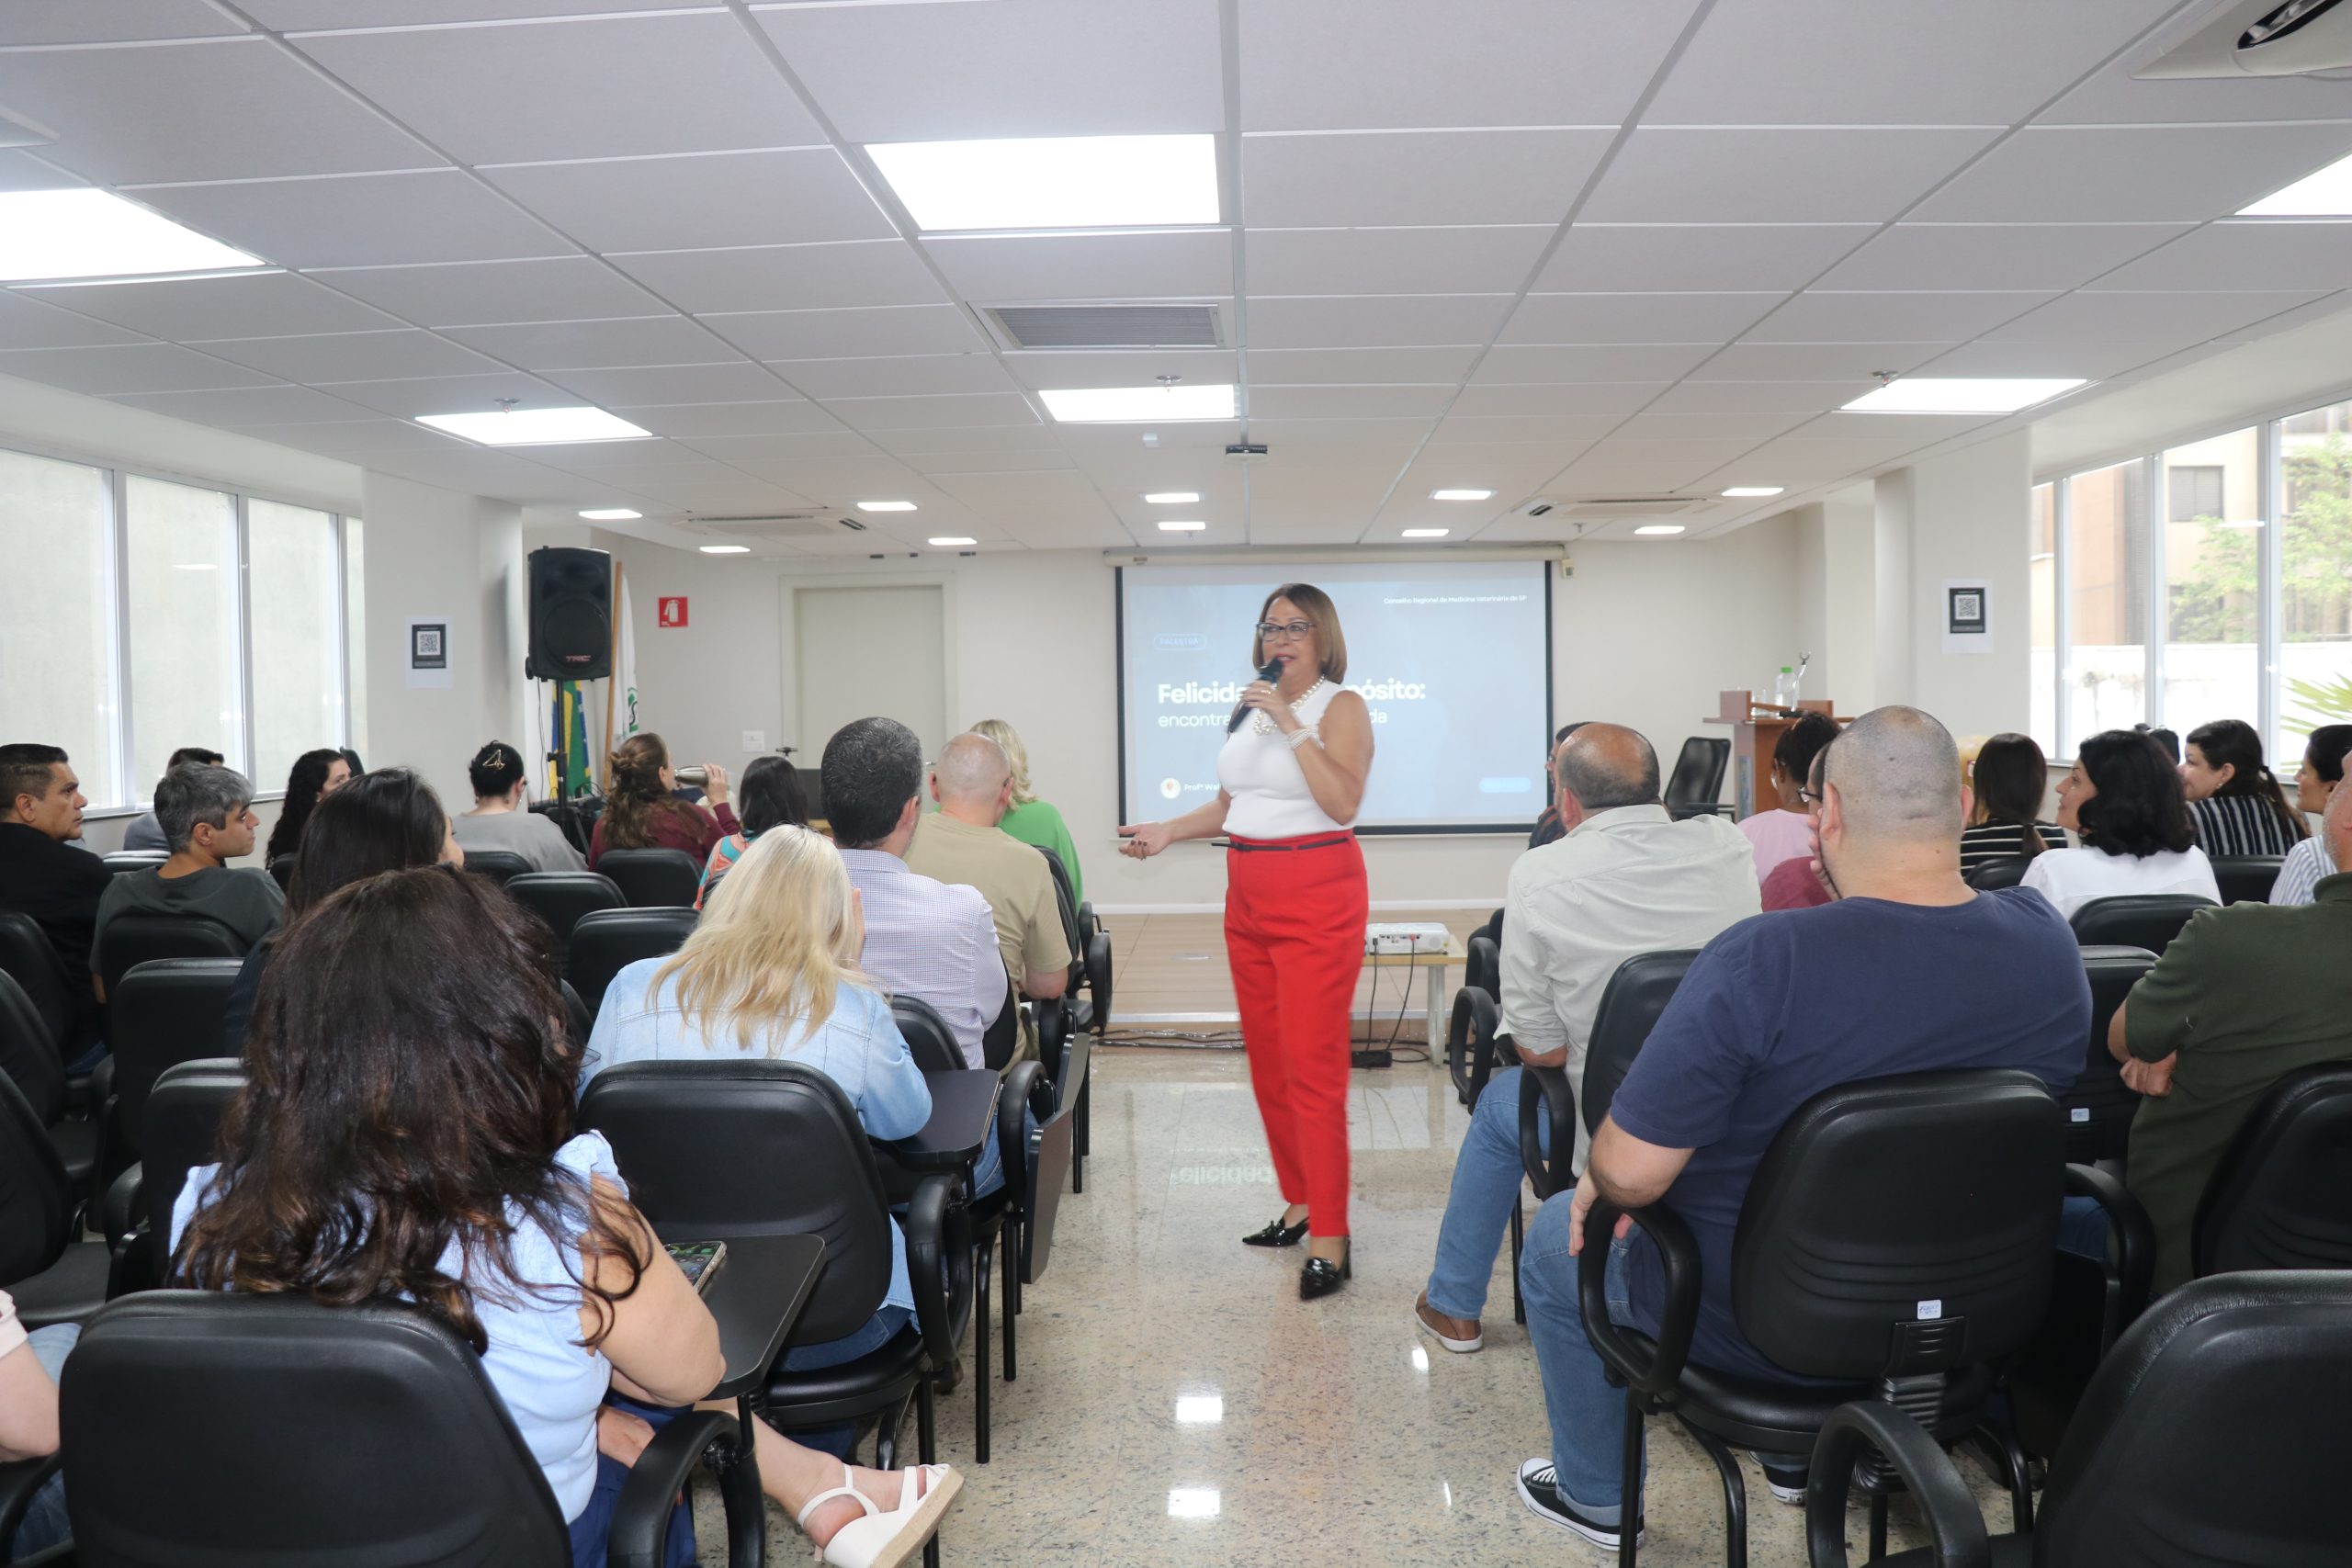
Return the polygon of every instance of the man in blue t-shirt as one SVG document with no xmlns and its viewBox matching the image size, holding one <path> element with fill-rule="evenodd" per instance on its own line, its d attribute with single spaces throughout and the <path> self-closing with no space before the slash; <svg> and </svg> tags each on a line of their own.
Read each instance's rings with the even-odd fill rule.
<svg viewBox="0 0 2352 1568">
<path fill-rule="evenodd" d="M 1655 1334 L 1661 1318 L 1663 1279 L 1657 1253 L 1638 1229 L 1615 1240 L 1584 1235 L 1583 1220 L 1600 1193 L 1626 1209 L 1665 1201 L 1690 1227 L 1702 1255 L 1702 1304 L 1689 1359 L 1726 1372 L 1787 1382 L 1808 1381 L 1772 1364 L 1740 1334 L 1730 1302 L 1735 1228 L 1754 1171 L 1785 1120 L 1815 1094 L 1849 1082 L 1929 1069 L 2022 1068 L 2061 1091 L 2079 1072 L 2089 1031 L 2089 990 L 2075 938 L 2051 904 L 2031 890 L 1972 891 L 1959 873 L 1965 793 L 1954 741 L 1938 720 L 1913 708 L 1886 706 L 1857 719 L 1827 750 L 1817 829 L 1821 861 L 1838 903 L 1762 915 L 1735 924 L 1703 949 L 1617 1092 L 1576 1192 L 1547 1201 L 1528 1231 L 1521 1269 L 1529 1328 L 1541 1365 L 1552 1436 L 1552 1454 L 1521 1466 L 1518 1488 L 1531 1512 L 1609 1550 L 1618 1546 L 1624 1393 L 1607 1385 L 1578 1314 L 1576 1256 L 1588 1241 L 1611 1246 L 1608 1280 L 1612 1319 Z"/>
</svg>

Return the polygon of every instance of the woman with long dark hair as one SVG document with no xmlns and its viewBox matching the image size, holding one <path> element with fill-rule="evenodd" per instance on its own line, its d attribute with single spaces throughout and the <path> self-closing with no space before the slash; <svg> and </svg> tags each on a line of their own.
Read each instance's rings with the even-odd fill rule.
<svg viewBox="0 0 2352 1568">
<path fill-rule="evenodd" d="M 2321 816 L 2344 776 L 2344 764 L 2352 749 L 2352 725 L 2322 726 L 2310 731 L 2298 776 L 2295 806 L 2306 816 Z M 2312 903 L 2317 881 L 2337 871 L 2324 833 L 2315 833 L 2288 852 L 2268 898 L 2273 906 Z"/>
<path fill-rule="evenodd" d="M 2251 724 L 2226 718 L 2200 726 L 2189 732 L 2178 770 L 2199 844 L 2210 856 L 2284 856 L 2310 835 L 2307 822 L 2288 800 L 2282 787 L 2265 761 L 2261 739 Z"/>
<path fill-rule="evenodd" d="M 697 891 L 695 908 L 700 908 L 719 881 L 761 834 L 778 826 L 808 827 L 810 814 L 805 791 L 797 770 L 787 757 L 760 756 L 748 765 L 741 782 L 741 831 L 725 836 L 710 852 Z"/>
<path fill-rule="evenodd" d="M 593 832 L 587 861 L 593 870 L 607 850 L 665 848 L 679 850 L 703 864 L 721 839 L 743 829 L 728 802 L 728 777 L 723 768 L 706 764 L 704 787 L 710 809 L 675 797 L 677 782 L 665 744 L 658 734 L 645 732 L 628 738 L 608 757 L 609 780 L 604 810 Z"/>
<path fill-rule="evenodd" d="M 319 749 L 300 754 L 292 764 L 277 819 L 266 844 L 265 863 L 269 864 L 298 852 L 304 828 L 320 801 L 333 794 L 355 774 L 345 752 L 335 749 Z"/>
<path fill-rule="evenodd" d="M 558 1022 L 564 1012 L 530 917 L 488 882 L 430 868 L 379 874 L 333 894 L 292 928 L 263 988 L 245 1064 L 249 1080 L 223 1120 L 220 1163 L 193 1169 L 171 1217 L 174 1283 L 200 1289 L 300 1293 L 329 1306 L 388 1300 L 412 1302 L 470 1345 L 539 1467 L 571 1530 L 574 1563 L 604 1563 L 615 1503 L 651 1425 L 707 1393 L 725 1371 L 716 1322 L 630 1201 L 603 1137 L 571 1133 L 579 1056 Z M 956 1489 L 944 1466 L 891 1475 L 853 1470 L 760 1427 L 752 1428 L 763 1488 L 797 1510 L 827 1562 L 856 1568 L 900 1561 L 932 1529 Z M 663 1561 L 675 1568 L 695 1560 L 687 1509 L 673 1517 Z"/>
<path fill-rule="evenodd" d="M 2029 737 L 2009 731 L 1993 736 L 1979 749 L 1971 772 L 1973 807 L 1961 840 L 1962 874 L 1996 860 L 2031 859 L 2064 841 L 2055 825 L 2041 820 L 2040 810 L 2047 787 L 2047 764 L 2040 746 Z"/>
<path fill-rule="evenodd" d="M 2197 843 L 2178 775 L 2160 745 L 2145 734 L 2118 728 L 2084 739 L 2073 769 L 2059 786 L 2058 826 L 2072 830 L 2083 840 L 2080 848 L 2050 850 L 2033 859 L 2019 885 L 2037 889 L 2066 916 L 2096 898 L 2126 895 L 2189 894 L 2221 903 L 2220 891 L 2209 860 Z"/>
</svg>

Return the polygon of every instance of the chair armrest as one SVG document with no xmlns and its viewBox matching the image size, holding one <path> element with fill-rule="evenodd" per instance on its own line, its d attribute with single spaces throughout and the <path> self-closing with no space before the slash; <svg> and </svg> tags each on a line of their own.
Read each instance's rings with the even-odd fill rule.
<svg viewBox="0 0 2352 1568">
<path fill-rule="evenodd" d="M 2153 1225 L 2144 1209 L 2116 1178 L 2093 1167 L 2069 1164 L 2065 1168 L 2065 1194 L 2070 1197 L 2087 1197 L 2098 1202 L 2106 1214 L 2115 1251 L 2114 1266 L 2118 1286 L 2118 1321 L 2112 1325 L 2109 1343 L 2143 1313 L 2151 1296 L 2155 1247 Z"/>
<path fill-rule="evenodd" d="M 1036 1015 L 1039 1062 L 1047 1079 L 1057 1086 L 1066 1069 L 1068 1051 L 1072 1030 L 1067 1000 L 1040 1006 Z"/>
<path fill-rule="evenodd" d="M 143 1214 L 143 1167 L 134 1164 L 119 1175 L 104 1194 L 101 1212 L 103 1232 L 110 1247 L 119 1245 L 132 1230 Z"/>
<path fill-rule="evenodd" d="M 1519 1101 L 1519 1145 L 1523 1170 L 1540 1201 L 1571 1190 L 1575 1180 L 1573 1167 L 1577 1110 L 1576 1093 L 1563 1067 L 1521 1066 Z M 1547 1165 L 1542 1151 L 1539 1131 L 1548 1123 L 1552 1157 Z"/>
<path fill-rule="evenodd" d="M 998 1105 L 997 1139 L 1005 1185 L 1014 1201 L 1025 1209 L 1028 1200 L 1027 1184 L 1028 1117 L 1033 1111 L 1042 1086 L 1046 1082 L 1042 1065 L 1035 1060 L 1015 1063 L 1005 1071 Z"/>
<path fill-rule="evenodd" d="M 918 1181 L 907 1209 L 904 1229 L 917 1321 L 935 1366 L 943 1370 L 954 1363 L 958 1348 L 957 1305 L 972 1292 L 973 1251 L 968 1213 L 962 1201 L 962 1179 L 959 1173 L 932 1172 Z"/>
<path fill-rule="evenodd" d="M 1936 1568 L 1991 1568 L 1991 1550 L 1986 1529 L 1972 1494 L 1943 1450 L 1910 1416 L 1883 1401 L 1851 1402 L 1836 1409 L 1823 1426 L 1813 1451 L 1805 1506 L 1805 1526 L 1811 1568 L 1847 1568 L 1847 1502 L 1855 1464 L 1868 1447 L 1885 1456 L 1917 1501 L 1927 1524 Z"/>
<path fill-rule="evenodd" d="M 1608 1369 L 1634 1391 L 1658 1398 L 1674 1390 L 1689 1354 L 1700 1306 L 1702 1260 L 1697 1245 L 1686 1224 L 1662 1202 L 1629 1212 L 1600 1197 L 1589 1212 L 1584 1224 L 1585 1244 L 1578 1257 L 1578 1301 L 1587 1337 Z M 1657 1248 L 1663 1265 L 1665 1295 L 1663 1321 L 1647 1357 L 1608 1315 L 1605 1276 L 1616 1220 L 1628 1213 Z"/>
<path fill-rule="evenodd" d="M 10 1540 L 35 1495 L 62 1467 L 62 1454 L 54 1452 L 45 1456 L 0 1463 L 0 1547 Z"/>
<path fill-rule="evenodd" d="M 766 1523 L 754 1458 L 735 1417 L 719 1410 L 692 1410 L 681 1413 L 660 1430 L 634 1464 L 614 1508 L 607 1555 L 613 1568 L 661 1568 L 668 1524 L 675 1500 L 697 1461 L 708 1451 L 721 1492 L 729 1540 L 728 1562 L 731 1567 L 759 1562 Z"/>
</svg>

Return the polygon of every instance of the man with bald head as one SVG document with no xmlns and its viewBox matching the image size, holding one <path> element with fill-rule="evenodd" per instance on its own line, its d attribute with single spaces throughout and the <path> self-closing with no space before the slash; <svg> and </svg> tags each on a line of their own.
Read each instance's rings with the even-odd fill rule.
<svg viewBox="0 0 2352 1568">
<path fill-rule="evenodd" d="M 1621 962 L 1640 953 L 1697 947 L 1760 908 L 1753 852 L 1744 834 L 1714 815 L 1676 823 L 1661 804 L 1657 755 L 1641 734 L 1621 726 L 1588 722 L 1563 738 L 1552 759 L 1562 836 L 1519 857 L 1508 883 L 1500 956 L 1500 1021 L 1525 1063 L 1563 1067 L 1580 1094 L 1587 1043 L 1602 992 Z M 1457 1162 L 1431 1275 L 1415 1310 L 1418 1324 L 1449 1351 L 1474 1352 L 1484 1343 L 1479 1317 L 1521 1177 L 1517 1126 L 1520 1068 L 1496 1073 L 1477 1100 Z M 1581 1162 L 1588 1137 L 1578 1122 L 1577 1158 Z"/>
<path fill-rule="evenodd" d="M 1551 1452 L 1521 1467 L 1519 1492 L 1537 1517 L 1611 1550 L 1619 1544 L 1623 1392 L 1609 1388 L 1578 1315 L 1576 1256 L 1587 1246 L 1608 1247 L 1611 1319 L 1657 1334 L 1664 1295 L 1658 1257 L 1640 1230 L 1620 1238 L 1585 1233 L 1584 1219 L 1599 1194 L 1627 1209 L 1664 1201 L 1690 1226 L 1702 1253 L 1702 1301 L 1689 1360 L 1721 1372 L 1787 1384 L 1810 1381 L 1775 1365 L 1740 1334 L 1731 1302 L 1733 1238 L 1752 1176 L 1783 1122 L 1813 1096 L 1846 1083 L 1920 1070 L 2026 1069 L 2058 1092 L 2077 1076 L 2089 1023 L 2089 993 L 2078 950 L 2063 918 L 2031 889 L 1975 892 L 1961 879 L 1959 844 L 1964 794 L 1957 750 L 1943 726 L 1917 709 L 1887 706 L 1858 719 L 1826 749 L 1818 823 L 1820 858 L 1836 902 L 1746 919 L 1721 934 L 1696 960 L 1615 1094 L 1576 1191 L 1548 1200 L 1531 1225 L 1521 1262 L 1522 1289 L 1552 1426 Z M 1773 1487 L 1787 1501 L 1802 1480 L 1784 1471 Z"/>
</svg>

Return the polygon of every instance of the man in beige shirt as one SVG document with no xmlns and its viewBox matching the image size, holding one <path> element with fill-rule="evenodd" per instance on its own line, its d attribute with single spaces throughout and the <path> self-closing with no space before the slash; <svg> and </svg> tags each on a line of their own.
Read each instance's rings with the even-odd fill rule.
<svg viewBox="0 0 2352 1568">
<path fill-rule="evenodd" d="M 985 736 L 967 732 L 948 741 L 931 771 L 930 786 L 940 810 L 921 819 L 905 860 L 911 870 L 945 884 L 971 886 L 988 900 L 1007 974 L 1018 977 L 1022 995 L 1039 1000 L 1057 998 L 1066 992 L 1072 958 L 1050 869 L 1040 852 L 1001 831 L 998 824 L 1010 806 L 1012 784 L 1011 768 L 1000 746 Z M 1021 1055 L 1035 1055 L 1034 1034 L 1024 1028 Z"/>
</svg>

